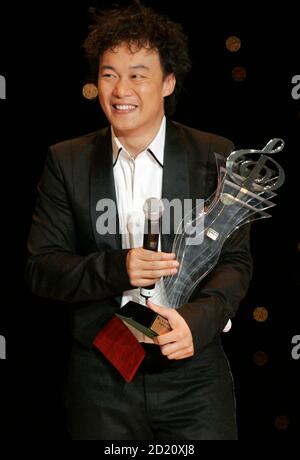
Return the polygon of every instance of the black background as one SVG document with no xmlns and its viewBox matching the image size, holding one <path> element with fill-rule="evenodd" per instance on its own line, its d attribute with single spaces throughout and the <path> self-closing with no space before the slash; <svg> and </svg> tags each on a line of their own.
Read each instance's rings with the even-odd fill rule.
<svg viewBox="0 0 300 460">
<path fill-rule="evenodd" d="M 254 277 L 247 297 L 242 303 L 231 332 L 223 338 L 235 378 L 240 439 L 295 439 L 300 430 L 299 375 L 300 360 L 291 359 L 292 337 L 300 334 L 299 291 L 299 209 L 300 103 L 291 96 L 293 75 L 299 74 L 300 40 L 295 7 L 286 2 L 277 9 L 274 5 L 263 14 L 259 4 L 251 3 L 251 8 L 230 2 L 221 8 L 215 2 L 210 6 L 191 0 L 186 0 L 177 6 L 171 1 L 152 1 L 144 1 L 182 23 L 189 36 L 194 69 L 187 82 L 174 119 L 195 128 L 223 135 L 233 140 L 237 148 L 262 148 L 271 137 L 282 137 L 286 143 L 284 151 L 276 158 L 286 171 L 286 181 L 275 200 L 278 205 L 271 210 L 272 219 L 258 221 L 253 225 L 252 250 L 254 261 Z M 0 362 L 1 438 L 18 439 L 68 439 L 60 399 L 60 393 L 69 341 L 65 306 L 38 299 L 31 295 L 23 280 L 27 238 L 36 195 L 36 187 L 49 145 L 105 126 L 105 120 L 96 103 L 86 101 L 80 92 L 85 78 L 85 67 L 80 47 L 85 36 L 88 24 L 87 9 L 96 2 L 79 1 L 75 2 L 45 2 L 35 6 L 13 4 L 5 10 L 1 5 L 0 32 L 0 74 L 5 76 L 7 83 L 7 100 L 0 100 L 1 134 L 1 289 L 0 334 L 5 336 L 7 343 L 7 359 Z M 242 41 L 241 50 L 233 54 L 226 50 L 225 41 L 229 35 L 237 35 Z M 253 311 L 258 305 L 268 308 L 269 316 L 265 323 L 257 323 L 253 318 Z M 243 82 L 232 81 L 231 70 L 239 64 L 247 69 L 247 79 Z M 268 356 L 267 364 L 259 366 L 254 363 L 253 354 L 263 350 Z M 274 423 L 277 416 L 288 416 L 289 424 L 286 429 L 277 429 Z M 100 2 L 104 7 L 112 2 Z"/>
</svg>

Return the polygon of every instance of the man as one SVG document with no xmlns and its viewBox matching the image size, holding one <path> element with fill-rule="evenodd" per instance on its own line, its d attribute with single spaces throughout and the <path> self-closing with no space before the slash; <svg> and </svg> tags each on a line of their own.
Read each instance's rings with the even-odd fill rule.
<svg viewBox="0 0 300 460">
<path fill-rule="evenodd" d="M 98 15 L 85 43 L 86 53 L 96 74 L 100 104 L 110 124 L 110 128 L 56 145 L 50 148 L 39 190 L 39 194 L 28 244 L 27 278 L 34 294 L 73 303 L 73 329 L 74 343 L 67 376 L 66 405 L 69 429 L 73 439 L 195 439 L 237 439 L 231 374 L 222 348 L 220 335 L 229 318 L 233 317 L 247 289 L 251 273 L 248 228 L 243 226 L 229 238 L 223 248 L 218 264 L 193 293 L 188 303 L 176 310 L 148 302 L 149 307 L 169 319 L 172 331 L 160 336 L 150 344 L 144 344 L 145 337 L 136 333 L 136 338 L 146 350 L 147 356 L 131 382 L 127 383 L 111 364 L 93 345 L 94 339 L 124 303 L 131 299 L 137 299 L 140 287 L 150 286 L 165 276 L 176 274 L 178 266 L 176 255 L 171 253 L 174 235 L 161 235 L 161 250 L 156 253 L 131 244 L 127 225 L 131 216 L 140 216 L 143 203 L 148 198 L 183 199 L 207 198 L 214 191 L 217 182 L 214 152 L 227 156 L 233 147 L 231 142 L 221 137 L 198 131 L 167 120 L 164 111 L 174 107 L 174 95 L 181 87 L 182 81 L 190 66 L 185 37 L 180 26 L 136 2 L 127 8 L 109 10 Z M 104 234 L 98 230 L 103 199 L 112 200 L 117 206 L 118 232 Z"/>
</svg>

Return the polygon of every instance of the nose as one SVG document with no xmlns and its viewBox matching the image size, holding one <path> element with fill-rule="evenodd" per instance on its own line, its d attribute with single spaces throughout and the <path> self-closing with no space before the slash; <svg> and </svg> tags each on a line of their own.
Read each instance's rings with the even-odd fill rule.
<svg viewBox="0 0 300 460">
<path fill-rule="evenodd" d="M 126 78 L 122 78 L 119 78 L 115 84 L 113 92 L 114 97 L 123 98 L 127 96 L 130 96 L 132 92 L 130 81 Z"/>
</svg>

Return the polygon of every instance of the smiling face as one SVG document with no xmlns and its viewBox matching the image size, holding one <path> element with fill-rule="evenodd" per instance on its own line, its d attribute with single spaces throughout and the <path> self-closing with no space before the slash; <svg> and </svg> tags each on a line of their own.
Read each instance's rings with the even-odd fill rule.
<svg viewBox="0 0 300 460">
<path fill-rule="evenodd" d="M 100 104 L 107 118 L 113 127 L 115 134 L 120 138 L 145 138 L 146 142 L 151 141 L 159 129 L 164 113 L 164 97 L 169 95 L 173 92 L 175 85 L 175 78 L 173 74 L 164 77 L 158 51 L 143 48 L 133 53 L 125 43 L 113 51 L 109 50 L 104 52 L 100 59 L 98 87 Z"/>
</svg>

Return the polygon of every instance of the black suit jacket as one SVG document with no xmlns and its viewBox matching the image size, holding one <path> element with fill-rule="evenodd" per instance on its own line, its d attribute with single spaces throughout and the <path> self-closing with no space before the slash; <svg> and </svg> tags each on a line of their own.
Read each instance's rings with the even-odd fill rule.
<svg viewBox="0 0 300 460">
<path fill-rule="evenodd" d="M 121 235 L 100 235 L 96 230 L 96 221 L 100 214 L 95 208 L 99 199 L 110 198 L 116 203 L 113 173 L 111 137 L 110 128 L 98 132 L 60 143 L 50 148 L 38 190 L 38 196 L 28 243 L 29 254 L 26 271 L 26 277 L 33 292 L 37 295 L 72 303 L 72 325 L 74 338 L 85 346 L 90 348 L 97 333 L 119 308 L 118 296 L 125 290 L 131 289 L 126 269 L 126 256 L 128 251 L 121 248 Z M 243 226 L 227 239 L 217 265 L 195 290 L 189 302 L 177 310 L 184 317 L 192 331 L 196 352 L 211 342 L 222 330 L 228 319 L 234 315 L 241 300 L 245 295 L 251 275 L 252 264 L 249 249 L 249 226 Z M 169 121 L 166 130 L 162 199 L 208 198 L 214 191 L 217 183 L 217 174 L 214 153 L 226 155 L 233 149 L 232 143 L 224 138 L 192 129 Z M 162 236 L 162 251 L 171 251 L 174 233 Z"/>
</svg>

